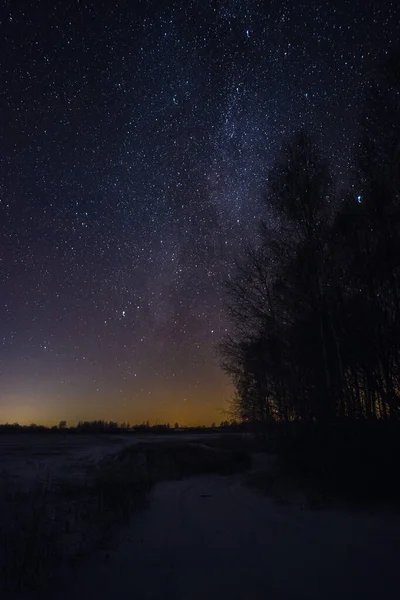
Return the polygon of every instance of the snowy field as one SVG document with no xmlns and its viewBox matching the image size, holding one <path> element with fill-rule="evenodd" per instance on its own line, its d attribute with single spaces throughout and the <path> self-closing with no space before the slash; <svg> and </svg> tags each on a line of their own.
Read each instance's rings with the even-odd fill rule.
<svg viewBox="0 0 400 600">
<path fill-rule="evenodd" d="M 14 599 L 16 591 L 37 588 L 44 589 L 59 565 L 73 562 L 84 554 L 88 554 L 107 539 L 142 506 L 154 481 L 154 475 L 145 466 L 147 454 L 141 450 L 144 444 L 147 452 L 157 444 L 156 458 L 165 456 L 159 443 L 180 439 L 184 444 L 194 435 L 114 435 L 32 434 L 0 435 L 0 598 L 11 592 Z"/>
<path fill-rule="evenodd" d="M 122 435 L 104 435 L 38 434 L 0 435 L 0 475 L 20 486 L 29 485 L 33 482 L 49 478 L 74 479 L 84 477 L 88 470 L 104 458 L 117 453 L 124 447 L 143 442 L 158 442 L 175 439 L 191 441 L 199 438 L 199 434 L 191 434 L 179 433 L 165 436 L 161 435 L 142 434 Z M 205 439 L 209 436 L 202 434 L 200 439 Z"/>
<path fill-rule="evenodd" d="M 98 600 L 131 597 L 139 599 L 214 600 L 352 599 L 398 599 L 400 588 L 398 569 L 400 524 L 392 515 L 373 516 L 361 513 L 337 511 L 314 511 L 294 506 L 277 505 L 273 500 L 255 493 L 242 484 L 244 475 L 229 476 L 207 475 L 179 481 L 161 483 L 154 489 L 149 509 L 139 516 L 122 535 L 119 543 L 110 551 L 99 553 L 74 575 L 74 583 L 66 586 L 62 599 L 94 597 Z"/>
<path fill-rule="evenodd" d="M 249 473 L 270 467 L 272 457 L 255 453 L 252 465 L 247 470 L 222 476 L 214 473 L 157 483 L 151 491 L 149 505 L 136 513 L 131 521 L 119 527 L 109 544 L 93 551 L 82 560 L 61 570 L 47 592 L 22 594 L 20 598 L 53 598 L 81 600 L 91 597 L 101 600 L 130 597 L 138 599 L 199 600 L 205 598 L 212 600 L 310 599 L 398 599 L 400 595 L 400 579 L 398 568 L 400 557 L 400 518 L 388 513 L 373 514 L 349 509 L 312 510 L 301 502 L 281 503 L 249 488 L 245 483 Z M 1 441 L 4 461 L 21 480 L 29 481 L 33 473 L 47 473 L 54 477 L 80 477 L 88 464 L 117 452 L 129 443 L 173 441 L 173 437 L 148 436 L 128 438 L 113 436 L 85 436 L 60 438 L 27 436 L 22 439 L 15 437 Z M 189 435 L 185 440 L 205 448 L 210 441 L 209 436 Z"/>
<path fill-rule="evenodd" d="M 86 471 L 87 467 L 94 464 L 106 455 L 116 452 L 125 444 L 126 440 L 113 436 L 68 435 L 34 434 L 6 435 L 0 436 L 0 467 L 2 473 L 10 477 L 13 483 L 24 486 L 30 484 L 38 479 L 58 477 L 80 477 Z"/>
</svg>

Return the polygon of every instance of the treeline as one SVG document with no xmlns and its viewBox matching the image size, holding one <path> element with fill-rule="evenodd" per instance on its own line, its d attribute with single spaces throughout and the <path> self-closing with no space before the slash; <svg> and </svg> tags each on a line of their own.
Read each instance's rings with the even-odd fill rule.
<svg viewBox="0 0 400 600">
<path fill-rule="evenodd" d="M 140 424 L 131 425 L 126 422 L 119 423 L 114 421 L 94 420 L 92 421 L 81 421 L 75 426 L 67 426 L 67 421 L 60 421 L 59 425 L 50 426 L 38 425 L 33 423 L 29 425 L 21 425 L 17 423 L 8 423 L 0 424 L 0 433 L 57 433 L 61 432 L 69 434 L 79 433 L 94 434 L 102 433 L 103 434 L 140 433 L 163 434 L 180 432 L 193 433 L 199 432 L 201 433 L 217 431 L 240 431 L 243 427 L 235 421 L 221 421 L 220 425 L 212 424 L 212 427 L 202 426 L 191 427 L 185 426 L 181 426 L 176 422 L 173 426 L 169 423 L 151 425 L 148 421 Z"/>
<path fill-rule="evenodd" d="M 398 55 L 387 63 L 371 85 L 358 123 L 359 133 L 353 156 L 351 177 L 346 189 L 335 180 L 323 153 L 306 132 L 300 132 L 285 145 L 269 173 L 265 201 L 274 217 L 260 226 L 260 244 L 250 247 L 238 263 L 235 273 L 227 283 L 227 303 L 234 331 L 219 347 L 223 367 L 233 380 L 237 392 L 231 406 L 234 416 L 242 422 L 267 423 L 272 421 L 332 424 L 336 422 L 373 421 L 398 422 L 400 414 L 400 63 Z"/>
</svg>

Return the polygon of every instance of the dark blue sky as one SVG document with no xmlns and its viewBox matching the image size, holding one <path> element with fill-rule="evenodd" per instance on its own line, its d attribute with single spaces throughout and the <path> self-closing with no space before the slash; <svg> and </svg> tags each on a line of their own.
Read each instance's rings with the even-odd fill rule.
<svg viewBox="0 0 400 600">
<path fill-rule="evenodd" d="M 399 10 L 396 2 L 331 1 L 265 2 L 228 0 L 219 2 L 61 2 L 50 8 L 47 2 L 3 2 L 0 20 L 1 99 L 0 260 L 0 421 L 53 422 L 60 419 L 103 418 L 162 421 L 207 422 L 220 419 L 218 409 L 232 393 L 215 357 L 214 346 L 228 326 L 221 299 L 221 285 L 246 241 L 254 236 L 260 216 L 269 212 L 261 205 L 266 174 L 283 140 L 301 127 L 310 130 L 329 157 L 340 182 L 345 180 L 366 84 L 399 35 Z"/>
</svg>

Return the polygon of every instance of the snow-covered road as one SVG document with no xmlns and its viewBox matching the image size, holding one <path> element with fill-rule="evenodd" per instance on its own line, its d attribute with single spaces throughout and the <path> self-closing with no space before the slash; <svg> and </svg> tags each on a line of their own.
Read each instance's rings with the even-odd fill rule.
<svg viewBox="0 0 400 600">
<path fill-rule="evenodd" d="M 111 551 L 101 553 L 72 576 L 73 580 L 58 597 L 76 599 L 92 598 L 96 600 L 133 598 L 140 599 L 208 600 L 261 599 L 396 599 L 400 598 L 399 544 L 400 524 L 398 519 L 330 511 L 313 511 L 297 507 L 279 506 L 273 500 L 255 493 L 241 484 L 241 475 L 225 477 L 210 475 L 185 480 L 162 483 L 154 488 L 149 508 L 136 517 L 118 545 Z"/>
</svg>

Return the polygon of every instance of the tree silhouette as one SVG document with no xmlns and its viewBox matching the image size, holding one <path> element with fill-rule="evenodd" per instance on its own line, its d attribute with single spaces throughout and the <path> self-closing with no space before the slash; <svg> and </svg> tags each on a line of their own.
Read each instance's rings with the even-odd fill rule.
<svg viewBox="0 0 400 600">
<path fill-rule="evenodd" d="M 261 223 L 261 243 L 256 247 L 249 248 L 238 262 L 235 275 L 227 283 L 227 309 L 233 325 L 233 333 L 219 345 L 222 367 L 232 377 L 236 390 L 232 411 L 242 420 L 267 423 L 272 420 L 316 422 L 329 426 L 345 419 L 374 419 L 397 420 L 400 413 L 400 123 L 396 115 L 400 114 L 400 78 L 397 61 L 390 60 L 378 87 L 373 85 L 360 122 L 360 137 L 356 148 L 352 186 L 338 202 L 328 166 L 310 136 L 301 131 L 285 144 L 269 174 L 265 200 L 274 212 L 277 225 L 273 228 Z"/>
</svg>

